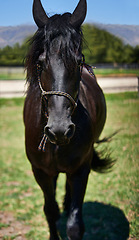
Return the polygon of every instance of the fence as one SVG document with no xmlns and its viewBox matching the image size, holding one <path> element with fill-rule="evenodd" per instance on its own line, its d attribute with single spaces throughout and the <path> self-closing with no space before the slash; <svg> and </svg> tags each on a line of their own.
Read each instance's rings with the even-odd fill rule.
<svg viewBox="0 0 139 240">
<path fill-rule="evenodd" d="M 4 73 L 10 74 L 15 73 L 24 73 L 24 67 L 16 67 L 4 66 L 6 67 L 3 66 L 1 67 L 0 68 L 0 72 L 1 74 Z"/>
<path fill-rule="evenodd" d="M 124 64 L 116 64 L 118 63 L 113 64 L 101 63 L 99 64 L 94 64 L 94 66 L 101 69 L 101 68 L 108 69 L 139 69 L 139 64 L 135 63 L 129 64 L 122 63 Z M 16 67 L 10 66 L 1 66 L 0 69 L 0 73 L 9 73 L 9 74 L 17 72 L 15 73 L 24 73 L 24 67 L 14 66 Z"/>
<path fill-rule="evenodd" d="M 115 63 L 111 64 L 107 63 L 109 64 L 105 63 L 100 63 L 98 64 L 94 64 L 95 67 L 99 69 L 99 68 L 102 69 L 100 68 L 105 69 L 139 69 L 139 64 L 135 63 L 129 64 L 125 63 L 121 64 Z"/>
</svg>

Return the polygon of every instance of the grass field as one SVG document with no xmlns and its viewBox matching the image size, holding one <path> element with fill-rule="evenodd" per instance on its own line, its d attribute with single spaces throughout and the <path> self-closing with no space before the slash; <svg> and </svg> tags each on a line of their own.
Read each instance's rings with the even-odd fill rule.
<svg viewBox="0 0 139 240">
<path fill-rule="evenodd" d="M 9 73 L 0 73 L 0 80 L 24 80 L 26 76 L 26 74 L 24 73 L 17 73 L 19 74 L 15 73 L 7 74 Z"/>
<path fill-rule="evenodd" d="M 111 76 L 139 76 L 139 69 L 121 69 L 123 68 L 119 69 L 106 69 L 108 68 L 104 69 L 97 68 L 95 69 L 94 70 L 94 71 L 97 77 L 98 76 L 106 77 Z M 12 71 L 10 72 L 5 73 L 0 72 L 0 80 L 20 80 L 25 79 L 26 75 L 26 73 L 24 72 L 19 73 Z"/>
<path fill-rule="evenodd" d="M 107 69 L 96 68 L 95 70 L 94 68 L 94 72 L 96 75 L 97 76 L 107 77 L 110 76 L 108 77 L 113 76 L 136 76 L 134 77 L 139 76 L 139 69 L 122 69 L 124 68 L 116 69 L 109 69 L 105 68 Z"/>
<path fill-rule="evenodd" d="M 129 239 L 135 240 L 139 239 L 138 224 L 137 218 L 139 211 L 138 200 L 139 184 L 139 166 L 138 162 L 139 158 L 139 99 L 136 93 L 128 93 L 114 94 L 106 95 L 108 110 L 108 115 L 106 125 L 102 137 L 110 134 L 119 129 L 121 130 L 108 145 L 112 150 L 112 156 L 118 160 L 111 173 L 104 174 L 99 174 L 91 172 L 86 193 L 83 211 L 86 230 L 83 240 L 124 240 Z M 0 217 L 1 221 L 0 228 L 0 239 L 5 240 L 19 239 L 42 240 L 48 240 L 49 233 L 47 224 L 42 210 L 43 202 L 43 198 L 42 193 L 35 181 L 32 175 L 30 165 L 26 157 L 24 149 L 24 128 L 22 118 L 23 99 L 0 99 L 0 153 Z M 62 173 L 58 181 L 57 198 L 61 212 L 64 193 L 64 187 L 65 177 Z M 65 229 L 66 219 L 63 213 L 60 228 L 63 239 L 66 239 L 65 234 Z"/>
</svg>

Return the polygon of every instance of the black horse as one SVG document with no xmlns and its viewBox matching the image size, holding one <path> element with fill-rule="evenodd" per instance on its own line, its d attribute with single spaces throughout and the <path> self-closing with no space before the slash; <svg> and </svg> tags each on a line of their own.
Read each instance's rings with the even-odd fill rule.
<svg viewBox="0 0 139 240">
<path fill-rule="evenodd" d="M 103 93 L 98 84 L 91 68 L 85 64 L 82 52 L 82 37 L 81 25 L 85 19 L 87 6 L 86 0 L 80 0 L 76 8 L 72 14 L 68 13 L 61 15 L 55 15 L 49 18 L 46 14 L 41 4 L 40 0 L 34 0 L 33 9 L 33 15 L 38 28 L 37 32 L 32 39 L 31 46 L 26 61 L 28 90 L 24 108 L 25 138 L 27 157 L 31 163 L 33 172 L 36 180 L 43 192 L 45 201 L 44 210 L 50 229 L 50 240 L 56 240 L 60 239 L 56 227 L 56 221 L 60 218 L 59 209 L 55 199 L 56 182 L 59 172 L 65 173 L 67 178 L 66 185 L 66 193 L 64 203 L 64 210 L 68 212 L 67 231 L 68 240 L 77 240 L 82 239 L 84 231 L 84 226 L 82 218 L 82 206 L 89 174 L 91 169 L 101 172 L 110 167 L 112 163 L 109 158 L 101 160 L 94 148 L 94 143 L 97 142 L 104 126 L 106 118 L 106 105 Z"/>
</svg>

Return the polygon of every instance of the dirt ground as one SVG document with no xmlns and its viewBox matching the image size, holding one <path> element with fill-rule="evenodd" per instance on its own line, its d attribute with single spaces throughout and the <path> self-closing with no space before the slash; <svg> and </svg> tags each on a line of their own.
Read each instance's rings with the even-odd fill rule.
<svg viewBox="0 0 139 240">
<path fill-rule="evenodd" d="M 26 240 L 25 234 L 29 232 L 30 231 L 30 227 L 26 225 L 25 225 L 21 222 L 16 220 L 13 215 L 12 213 L 8 212 L 0 212 L 0 239 L 5 239 L 7 237 L 6 239 L 8 240 L 10 240 L 14 238 L 16 240 Z"/>
<path fill-rule="evenodd" d="M 0 240 L 6 239 L 9 240 L 13 240 L 11 239 L 18 240 L 27 240 L 27 238 L 25 237 L 25 233 L 26 234 L 31 230 L 30 226 L 28 226 L 19 221 L 17 221 L 14 217 L 12 213 L 8 212 L 1 212 L 0 210 Z M 137 238 L 131 238 L 131 237 L 127 240 L 137 240 Z"/>
<path fill-rule="evenodd" d="M 98 83 L 104 92 L 105 93 L 115 93 L 129 91 L 137 91 L 138 89 L 138 81 L 137 77 L 118 77 L 120 78 L 114 77 L 103 78 L 99 77 L 100 78 L 97 78 Z M 0 80 L 0 95 L 1 99 L 3 97 L 22 97 L 24 96 L 27 89 L 27 85 L 25 85 L 25 80 Z"/>
</svg>

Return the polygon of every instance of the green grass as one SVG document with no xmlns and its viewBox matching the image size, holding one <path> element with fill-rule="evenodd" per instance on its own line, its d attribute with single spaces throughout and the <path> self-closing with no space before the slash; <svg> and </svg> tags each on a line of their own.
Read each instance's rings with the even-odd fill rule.
<svg viewBox="0 0 139 240">
<path fill-rule="evenodd" d="M 99 174 L 91 172 L 86 193 L 84 206 L 83 210 L 86 227 L 86 231 L 83 239 L 86 240 L 124 240 L 128 239 L 128 221 L 130 225 L 130 239 L 139 239 L 137 220 L 139 198 L 138 200 L 139 179 L 138 175 L 139 171 L 139 165 L 138 163 L 139 157 L 139 99 L 137 93 L 106 94 L 108 110 L 107 122 L 102 137 L 106 136 L 121 128 L 119 133 L 114 137 L 113 141 L 108 144 L 112 151 L 112 157 L 117 159 L 117 163 L 114 167 L 112 172 L 105 174 Z M 22 118 L 23 99 L 0 99 L 0 149 L 1 153 L 0 160 L 0 211 L 12 213 L 17 221 L 21 222 L 25 225 L 31 226 L 30 231 L 26 234 L 26 238 L 32 240 L 44 240 L 48 239 L 49 233 L 47 224 L 42 210 L 43 206 L 43 196 L 41 191 L 34 179 L 32 174 L 30 165 L 26 157 L 24 147 L 24 128 Z M 65 177 L 62 173 L 58 181 L 57 198 L 61 212 L 64 193 L 64 187 Z M 65 230 L 66 219 L 63 214 L 60 227 L 64 240 L 65 238 Z M 1 228 L 8 228 L 8 224 L 1 222 Z M 12 234 L 10 238 L 5 236 L 1 239 L 17 239 Z"/>
<path fill-rule="evenodd" d="M 24 73 L 8 73 L 10 74 L 6 73 L 0 73 L 0 80 L 24 80 L 26 76 L 26 74 Z"/>
<path fill-rule="evenodd" d="M 96 68 L 95 70 L 94 68 L 94 73 L 97 75 L 106 76 L 104 77 L 113 75 L 122 76 L 124 75 L 129 76 L 139 76 L 139 69 L 121 69 L 123 68 L 119 69 L 104 69 Z"/>
</svg>

